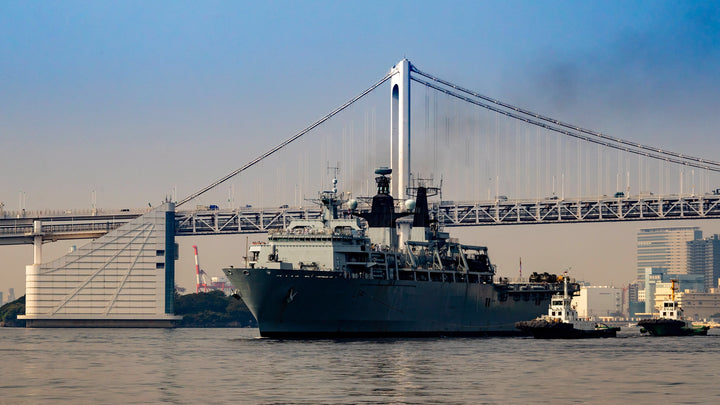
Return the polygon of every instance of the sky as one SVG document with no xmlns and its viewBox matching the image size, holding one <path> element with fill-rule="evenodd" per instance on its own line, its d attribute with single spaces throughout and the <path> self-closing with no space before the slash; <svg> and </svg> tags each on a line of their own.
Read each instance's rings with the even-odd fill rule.
<svg viewBox="0 0 720 405">
<path fill-rule="evenodd" d="M 720 6 L 713 2 L 635 1 L 508 1 L 394 2 L 276 1 L 261 2 L 189 1 L 0 1 L 0 197 L 5 210 L 90 208 L 94 193 L 99 208 L 146 207 L 175 192 L 180 198 L 227 174 L 292 135 L 379 80 L 399 60 L 406 57 L 421 69 L 509 103 L 621 138 L 720 161 Z M 579 277 L 601 284 L 621 284 L 631 281 L 635 266 L 634 247 L 637 228 L 655 226 L 701 226 L 706 234 L 720 233 L 720 227 L 712 221 L 482 228 L 452 230 L 472 243 L 486 244 L 502 272 L 513 273 L 521 255 L 524 268 L 553 272 L 572 267 Z M 220 268 L 241 260 L 245 236 L 179 239 L 181 250 L 177 281 L 189 289 L 193 282 L 191 245 L 198 244 L 207 273 L 220 275 Z M 0 291 L 24 292 L 24 265 L 33 260 L 31 247 L 0 247 Z M 45 259 L 60 256 L 69 246 L 59 243 L 45 245 Z M 383 95 L 376 109 L 387 111 Z"/>
</svg>

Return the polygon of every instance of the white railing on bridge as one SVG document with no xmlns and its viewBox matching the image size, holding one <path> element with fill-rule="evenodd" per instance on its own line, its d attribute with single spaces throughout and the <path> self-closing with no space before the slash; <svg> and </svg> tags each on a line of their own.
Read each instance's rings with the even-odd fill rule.
<svg viewBox="0 0 720 405">
<path fill-rule="evenodd" d="M 124 215 L 133 215 L 138 216 L 147 212 L 152 208 L 145 208 L 137 209 L 137 208 L 95 209 L 90 208 L 88 209 L 65 209 L 29 210 L 16 210 L 10 211 L 4 210 L 0 210 L 0 220 L 5 219 L 56 219 L 70 217 L 82 217 Z"/>
</svg>

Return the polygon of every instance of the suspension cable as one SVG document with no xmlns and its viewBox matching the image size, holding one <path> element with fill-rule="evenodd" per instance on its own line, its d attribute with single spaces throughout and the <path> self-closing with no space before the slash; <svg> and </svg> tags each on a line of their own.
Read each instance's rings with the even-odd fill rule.
<svg viewBox="0 0 720 405">
<path fill-rule="evenodd" d="M 704 169 L 715 172 L 720 172 L 720 168 L 713 167 L 665 156 L 661 156 L 656 154 L 626 147 L 569 131 L 546 124 L 542 122 L 500 109 L 470 98 L 420 79 L 411 76 L 411 80 L 419 83 L 451 96 L 487 109 L 500 114 L 559 133 L 592 143 L 630 153 L 686 166 Z"/>
<path fill-rule="evenodd" d="M 211 184 L 183 199 L 176 204 L 176 208 L 194 199 L 258 163 L 266 158 L 299 138 L 345 109 L 355 102 L 369 93 L 389 79 L 394 74 L 390 71 L 380 80 L 364 91 L 309 126 L 258 157 L 254 159 L 240 168 L 217 180 Z"/>
<path fill-rule="evenodd" d="M 636 148 L 675 157 L 680 159 L 693 161 L 707 165 L 720 166 L 720 162 L 681 154 L 675 152 L 624 140 L 590 130 L 545 116 L 530 111 L 472 91 L 421 71 L 411 64 L 411 71 L 437 82 L 454 89 L 492 103 L 535 118 L 552 123 L 556 125 L 622 144 Z M 703 168 L 706 166 L 693 166 Z"/>
</svg>

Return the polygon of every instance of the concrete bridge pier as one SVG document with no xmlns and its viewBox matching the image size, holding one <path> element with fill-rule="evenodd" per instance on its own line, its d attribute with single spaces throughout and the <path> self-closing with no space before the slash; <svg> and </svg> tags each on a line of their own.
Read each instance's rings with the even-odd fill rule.
<svg viewBox="0 0 720 405">
<path fill-rule="evenodd" d="M 174 263 L 177 258 L 177 249 L 175 243 L 175 218 L 174 203 L 166 202 L 161 206 L 135 219 L 52 262 L 42 263 L 42 221 L 35 221 L 33 228 L 34 264 L 26 266 L 26 314 L 19 319 L 25 319 L 28 327 L 172 327 L 181 317 L 174 315 Z"/>
</svg>

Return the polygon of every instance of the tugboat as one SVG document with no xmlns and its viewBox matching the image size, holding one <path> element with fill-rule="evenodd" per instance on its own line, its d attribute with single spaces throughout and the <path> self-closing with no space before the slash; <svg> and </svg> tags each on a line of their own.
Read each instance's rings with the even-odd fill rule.
<svg viewBox="0 0 720 405">
<path fill-rule="evenodd" d="M 293 220 L 285 230 L 268 233 L 268 242 L 255 244 L 250 248 L 247 266 L 223 268 L 224 272 L 236 289 L 233 296 L 244 301 L 258 321 L 260 335 L 265 337 L 411 336 L 521 335 L 514 326 L 515 322 L 540 315 L 554 294 L 562 290 L 562 285 L 556 282 L 513 283 L 504 278 L 495 278 L 495 266 L 490 262 L 487 247 L 460 243 L 440 230 L 428 207 L 428 197 L 439 194 L 439 188 L 419 184 L 407 192 L 416 199 L 404 201 L 404 210 L 398 210 L 389 190 L 391 169 L 381 168 L 376 171 L 377 194 L 373 197 L 370 212 L 359 211 L 357 201 L 345 199 L 333 179 L 333 189 L 321 192 L 317 201 L 324 209 L 319 220 Z M 405 237 L 399 238 L 398 225 Z"/>
<path fill-rule="evenodd" d="M 709 328 L 707 325 L 701 325 L 695 326 L 689 321 L 683 319 L 683 311 L 675 297 L 676 288 L 675 284 L 677 280 L 671 278 L 671 299 L 663 301 L 663 307 L 659 318 L 649 319 L 639 321 L 637 325 L 641 327 L 641 333 L 648 333 L 653 336 L 680 336 L 707 335 Z"/>
<path fill-rule="evenodd" d="M 516 327 L 528 335 L 532 335 L 536 338 L 547 339 L 569 339 L 592 338 L 600 338 L 615 337 L 619 327 L 610 327 L 604 324 L 586 320 L 581 320 L 578 316 L 577 312 L 571 305 L 571 298 L 567 289 L 568 277 L 566 272 L 563 278 L 564 286 L 563 296 L 558 294 L 552 297 L 551 303 L 548 310 L 548 314 L 530 321 L 521 321 L 516 323 Z"/>
</svg>

